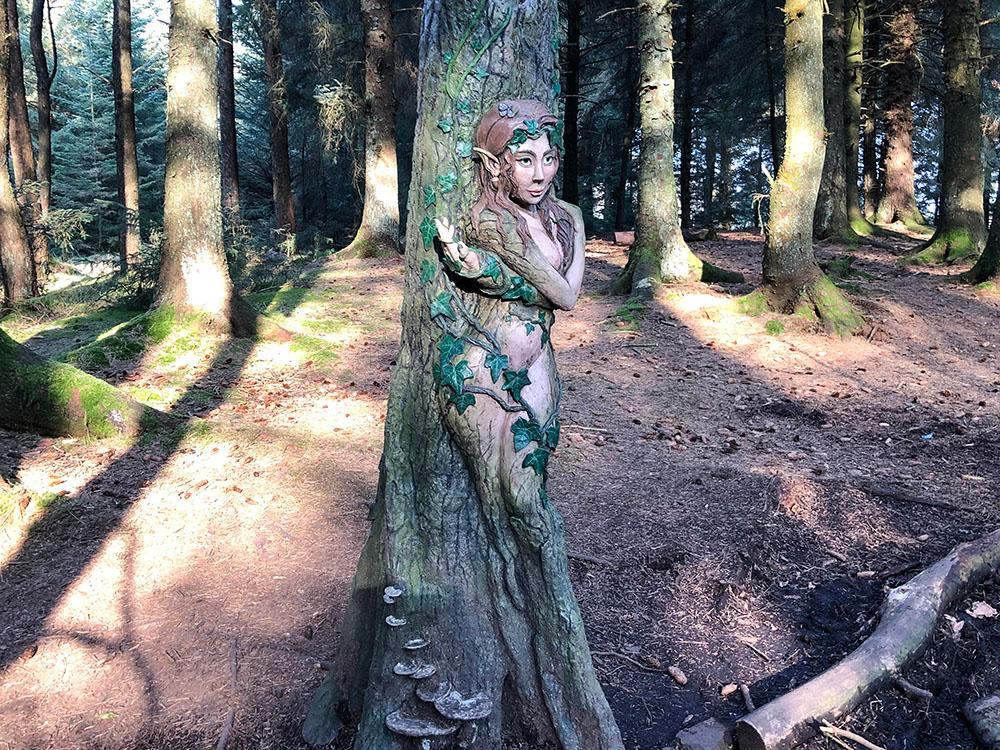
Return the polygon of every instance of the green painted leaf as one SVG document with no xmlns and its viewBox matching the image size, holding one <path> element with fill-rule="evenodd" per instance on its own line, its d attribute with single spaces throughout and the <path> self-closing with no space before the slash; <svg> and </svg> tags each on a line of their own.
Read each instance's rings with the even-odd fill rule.
<svg viewBox="0 0 1000 750">
<path fill-rule="evenodd" d="M 525 324 L 526 334 L 529 335 L 533 333 L 535 326 L 530 322 L 525 322 Z"/>
<path fill-rule="evenodd" d="M 458 179 L 457 173 L 453 170 L 444 175 L 438 175 L 437 180 L 442 194 L 446 194 L 451 192 L 455 189 Z"/>
<path fill-rule="evenodd" d="M 532 382 L 529 380 L 527 368 L 517 371 L 505 370 L 503 374 L 505 382 L 501 388 L 511 393 L 515 400 L 520 400 L 521 390 Z"/>
<path fill-rule="evenodd" d="M 425 208 L 429 207 L 436 204 L 436 196 L 434 186 L 428 185 L 424 187 L 424 204 Z"/>
<path fill-rule="evenodd" d="M 559 80 L 555 80 L 552 85 L 552 93 L 554 98 L 560 96 L 562 90 L 561 86 L 561 82 Z"/>
<path fill-rule="evenodd" d="M 433 279 L 436 274 L 436 268 L 434 263 L 430 259 L 426 258 L 422 262 L 420 267 L 421 277 L 421 283 L 426 285 L 428 283 Z"/>
<path fill-rule="evenodd" d="M 539 134 L 539 124 L 537 120 L 532 119 L 530 120 L 526 120 L 524 123 L 527 134 L 530 137 L 534 137 Z"/>
<path fill-rule="evenodd" d="M 461 354 L 464 350 L 464 343 L 450 334 L 446 334 L 438 344 L 438 348 L 441 355 L 441 359 L 442 365 L 449 363 L 455 357 Z"/>
<path fill-rule="evenodd" d="M 511 288 L 502 294 L 501 298 L 505 300 L 522 300 L 530 304 L 536 301 L 537 297 L 537 292 L 534 287 L 525 281 L 523 277 L 519 276 L 514 276 L 511 280 Z"/>
<path fill-rule="evenodd" d="M 430 309 L 430 316 L 433 318 L 438 316 L 442 316 L 454 320 L 455 316 L 451 307 L 451 302 L 453 298 L 452 294 L 448 292 L 441 292 L 431 304 Z"/>
<path fill-rule="evenodd" d="M 540 428 L 537 423 L 521 418 L 516 421 L 511 427 L 511 431 L 513 435 L 513 441 L 516 453 L 520 451 L 532 442 L 541 442 L 541 433 Z"/>
<path fill-rule="evenodd" d="M 557 36 L 553 35 L 551 38 L 551 47 L 553 51 L 558 51 L 559 47 L 559 41 Z"/>
<path fill-rule="evenodd" d="M 468 141 L 459 141 L 456 148 L 457 153 L 462 157 L 466 158 L 471 157 L 473 150 L 473 144 Z"/>
<path fill-rule="evenodd" d="M 471 104 L 469 100 L 465 99 L 460 99 L 456 101 L 455 106 L 458 111 L 464 114 L 470 114 L 472 110 Z"/>
<path fill-rule="evenodd" d="M 514 129 L 512 137 L 508 142 L 507 146 L 512 153 L 516 152 L 519 146 L 526 142 L 528 138 L 527 130 L 521 128 Z"/>
<path fill-rule="evenodd" d="M 557 446 L 560 435 L 560 425 L 557 418 L 550 427 L 544 432 L 544 445 L 553 451 Z"/>
<path fill-rule="evenodd" d="M 472 378 L 474 374 L 469 365 L 467 360 L 463 360 L 454 365 L 441 365 L 441 383 L 453 390 L 455 394 L 459 394 L 463 392 L 463 384 L 465 380 Z"/>
<path fill-rule="evenodd" d="M 449 399 L 449 403 L 454 404 L 459 414 L 463 414 L 466 409 L 476 403 L 476 399 L 474 394 L 465 392 L 466 393 L 455 394 Z"/>
<path fill-rule="evenodd" d="M 560 149 L 560 151 L 565 151 L 564 147 L 563 130 L 564 126 L 561 120 L 549 129 L 549 137 L 551 145 Z"/>
<path fill-rule="evenodd" d="M 441 258 L 442 262 L 447 268 L 453 272 L 459 272 L 462 268 L 462 263 L 458 261 L 447 255 L 442 255 Z"/>
<path fill-rule="evenodd" d="M 446 65 L 451 63 L 454 58 L 453 52 L 444 52 L 442 56 L 443 61 Z"/>
<path fill-rule="evenodd" d="M 526 457 L 522 463 L 522 467 L 534 469 L 537 475 L 542 476 L 545 471 L 550 452 L 542 447 L 534 451 Z"/>
<path fill-rule="evenodd" d="M 488 353 L 485 359 L 485 365 L 490 371 L 493 382 L 496 383 L 499 379 L 502 372 L 508 367 L 509 359 L 508 355 L 497 355 L 492 353 Z"/>
<path fill-rule="evenodd" d="M 475 70 L 473 71 L 473 75 L 479 80 L 481 81 L 485 79 L 489 76 L 489 72 L 485 70 L 482 66 L 476 66 Z"/>
<path fill-rule="evenodd" d="M 481 275 L 493 279 L 495 282 L 499 278 L 501 271 L 500 267 L 495 258 L 490 255 L 486 255 L 486 261 L 481 270 Z"/>
<path fill-rule="evenodd" d="M 436 225 L 430 216 L 425 216 L 419 226 L 425 248 L 426 247 L 430 246 L 437 233 Z"/>
<path fill-rule="evenodd" d="M 443 118 L 438 121 L 438 127 L 445 133 L 450 133 L 453 127 L 453 120 L 450 118 Z"/>
<path fill-rule="evenodd" d="M 470 45 L 474 51 L 479 52 L 484 48 L 481 41 L 475 40 L 470 41 Z"/>
</svg>

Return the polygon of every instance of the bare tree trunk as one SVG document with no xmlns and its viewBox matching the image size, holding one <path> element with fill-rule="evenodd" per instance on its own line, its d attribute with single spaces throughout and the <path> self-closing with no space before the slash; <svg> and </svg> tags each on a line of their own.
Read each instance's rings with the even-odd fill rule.
<svg viewBox="0 0 1000 750">
<path fill-rule="evenodd" d="M 825 129 L 827 134 L 825 159 L 814 218 L 814 236 L 818 239 L 837 239 L 852 242 L 859 238 L 849 224 L 847 209 L 847 179 L 845 125 L 845 75 L 844 0 L 828 0 L 828 10 L 823 19 L 824 30 L 823 53 L 824 73 L 823 77 Z"/>
<path fill-rule="evenodd" d="M 617 188 L 615 192 L 614 231 L 624 231 L 626 227 L 626 211 L 629 202 L 627 189 L 628 177 L 632 160 L 632 147 L 635 134 L 638 111 L 638 98 L 636 92 L 638 84 L 638 51 L 628 50 L 625 77 L 628 96 L 623 98 L 625 110 L 623 119 L 624 123 L 619 160 L 619 167 Z"/>
<path fill-rule="evenodd" d="M 724 124 L 720 129 L 719 138 L 719 173 L 717 197 L 718 215 L 717 221 L 719 228 L 727 230 L 731 228 L 732 216 L 731 172 L 732 158 L 731 137 Z"/>
<path fill-rule="evenodd" d="M 769 21 L 771 2 L 767 0 L 761 0 L 763 36 L 763 49 L 768 87 L 769 117 L 769 129 L 771 153 L 771 175 L 776 175 L 779 167 L 780 147 L 777 117 L 776 88 L 772 57 L 772 47 L 770 33 L 770 21 Z"/>
<path fill-rule="evenodd" d="M 394 61 L 394 38 L 391 3 L 381 0 L 362 0 L 360 5 L 365 32 L 365 183 L 361 224 L 352 243 L 344 252 L 359 257 L 370 257 L 382 255 L 396 255 L 399 250 L 399 192 L 395 140 L 395 101 L 393 87 Z"/>
<path fill-rule="evenodd" d="M 762 291 L 771 310 L 784 313 L 798 311 L 816 316 L 830 332 L 846 336 L 862 325 L 863 320 L 839 290 L 821 271 L 813 253 L 812 230 L 816 199 L 823 170 L 825 146 L 824 140 L 822 28 L 823 0 L 785 0 L 785 78 L 786 126 L 785 151 L 777 177 L 771 189 L 768 228 L 764 251 Z"/>
<path fill-rule="evenodd" d="M 573 205 L 579 204 L 579 158 L 578 125 L 580 97 L 579 79 L 580 67 L 580 32 L 582 0 L 567 0 L 566 7 L 567 35 L 564 51 L 563 71 L 566 83 L 563 114 L 565 125 L 564 135 L 565 151 L 562 165 L 563 179 L 562 198 Z"/>
<path fill-rule="evenodd" d="M 705 173 L 703 185 L 704 226 L 711 228 L 715 225 L 715 196 L 716 182 L 715 177 L 717 150 L 716 130 L 709 127 L 706 131 L 705 146 Z"/>
<path fill-rule="evenodd" d="M 682 108 L 679 181 L 680 181 L 680 225 L 683 230 L 691 227 L 691 171 L 693 128 L 693 80 L 692 71 L 694 63 L 693 51 L 694 37 L 694 0 L 685 0 L 684 52 L 681 61 L 681 73 Z M 672 164 L 672 154 L 668 161 Z M 673 116 L 671 116 L 671 126 L 673 122 Z"/>
<path fill-rule="evenodd" d="M 138 260 L 140 245 L 139 206 L 139 186 L 133 84 L 132 78 L 131 31 L 131 0 L 114 0 L 113 7 L 114 16 L 112 38 L 112 80 L 114 92 L 118 196 L 121 212 L 118 243 L 119 247 L 119 264 L 122 274 Z"/>
<path fill-rule="evenodd" d="M 37 285 L 31 245 L 23 222 L 20 209 L 10 177 L 8 160 L 9 118 L 11 50 L 17 43 L 17 36 L 11 33 L 6 13 L 0 13 L 0 264 L 3 270 L 4 290 L 7 304 L 17 303 L 37 294 Z"/>
<path fill-rule="evenodd" d="M 848 221 L 855 233 L 865 236 L 874 233 L 875 228 L 862 213 L 859 190 L 859 162 L 863 80 L 865 12 L 866 0 L 849 0 L 845 10 L 846 44 L 845 107 L 844 117 L 845 143 L 846 197 Z"/>
<path fill-rule="evenodd" d="M 916 53 L 919 34 L 914 0 L 899 0 L 888 24 L 888 37 L 885 50 L 887 58 L 884 90 L 886 151 L 884 164 L 885 188 L 875 216 L 879 223 L 900 222 L 911 229 L 922 230 L 926 228 L 925 220 L 916 204 L 914 182 L 913 147 L 912 141 L 914 128 L 913 105 L 916 95 L 919 61 Z"/>
<path fill-rule="evenodd" d="M 423 7 L 417 120 L 408 218 L 402 338 L 390 393 L 379 482 L 370 534 L 359 561 L 335 665 L 315 696 L 303 734 L 313 744 L 326 744 L 338 733 L 344 717 L 359 722 L 355 750 L 404 750 L 462 744 L 482 750 L 500 750 L 503 730 L 524 735 L 527 746 L 585 750 L 622 750 L 620 735 L 594 673 L 567 568 L 561 520 L 544 493 L 544 474 L 518 474 L 518 497 L 501 487 L 495 460 L 499 445 L 483 445 L 462 429 L 455 407 L 446 405 L 433 376 L 453 355 L 437 321 L 448 320 L 450 306 L 490 304 L 458 289 L 442 269 L 433 239 L 435 217 L 455 220 L 469 203 L 473 163 L 457 148 L 470 134 L 479 116 L 499 101 L 531 93 L 548 99 L 556 67 L 551 39 L 557 16 L 557 0 L 485 3 L 480 0 L 426 0 Z M 468 40 L 482 39 L 475 49 Z"/>
<path fill-rule="evenodd" d="M 295 217 L 292 196 L 288 140 L 287 105 L 276 0 L 259 0 L 258 4 L 261 20 L 261 29 L 269 111 L 273 201 L 274 201 L 277 228 L 292 234 L 296 233 Z"/>
<path fill-rule="evenodd" d="M 36 171 L 39 184 L 39 199 L 41 214 L 45 215 L 51 207 L 52 156 L 51 141 L 51 86 L 57 70 L 58 58 L 53 25 L 49 16 L 49 27 L 52 50 L 52 66 L 50 72 L 43 43 L 43 28 L 45 24 L 45 12 L 47 0 L 33 0 L 30 33 L 30 42 L 37 83 L 37 133 L 38 149 Z"/>
<path fill-rule="evenodd" d="M 952 262 L 979 255 L 985 243 L 986 234 L 982 196 L 984 177 L 982 158 L 982 128 L 980 123 L 981 93 L 980 83 L 979 0 L 952 0 L 945 4 L 943 21 L 945 94 L 944 99 L 943 156 L 940 172 L 941 183 L 940 216 L 935 235 L 908 260 L 921 264 Z"/>
<path fill-rule="evenodd" d="M 222 209 L 227 217 L 239 216 L 240 207 L 235 106 L 233 31 L 233 17 L 232 0 L 219 0 L 219 54 L 218 58 L 219 74 L 219 92 L 220 114 Z"/>
<path fill-rule="evenodd" d="M 880 158 L 877 143 L 877 132 L 879 119 L 877 91 L 882 80 L 882 76 L 872 72 L 868 76 L 862 91 L 863 149 L 862 183 L 864 204 L 863 209 L 864 217 L 871 223 L 875 217 L 881 194 L 881 177 L 879 173 Z M 878 15 L 870 15 L 866 18 L 869 22 L 863 41 L 865 60 L 876 61 L 880 54 L 883 29 Z"/>
</svg>

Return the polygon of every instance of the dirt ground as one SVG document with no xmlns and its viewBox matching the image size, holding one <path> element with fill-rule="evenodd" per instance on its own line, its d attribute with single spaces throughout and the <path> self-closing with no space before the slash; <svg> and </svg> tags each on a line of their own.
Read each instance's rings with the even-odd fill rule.
<svg viewBox="0 0 1000 750">
<path fill-rule="evenodd" d="M 867 336 L 837 341 L 772 315 L 746 316 L 731 301 L 759 280 L 760 237 L 727 232 L 692 247 L 712 263 L 747 273 L 748 285 L 676 287 L 645 307 L 594 294 L 624 263 L 625 247 L 591 241 L 585 295 L 573 312 L 560 315 L 553 335 L 564 383 L 563 439 L 551 465 L 549 493 L 564 515 L 573 576 L 597 669 L 629 748 L 671 748 L 676 731 L 710 717 L 731 721 L 746 712 L 741 683 L 758 706 L 829 667 L 872 632 L 884 594 L 960 542 L 994 529 L 998 520 L 999 298 L 952 284 L 944 271 L 901 270 L 887 248 L 861 248 L 843 282 L 874 326 Z M 178 442 L 99 443 L 0 433 L 0 557 L 0 749 L 214 748 L 230 722 L 227 748 L 297 748 L 306 704 L 336 646 L 339 625 L 375 490 L 387 391 L 396 349 L 402 274 L 399 262 L 347 262 L 311 266 L 299 283 L 253 299 L 289 328 L 313 337 L 316 347 L 169 340 L 137 361 L 118 362 L 98 373 L 154 405 L 190 417 Z M 887 748 L 960 749 L 976 746 L 960 714 L 964 701 L 1000 690 L 1000 618 L 968 615 L 976 601 L 1000 607 L 996 582 L 975 590 L 944 619 L 931 647 L 905 675 L 936 695 L 928 704 L 885 688 L 843 721 L 844 726 Z M 66 320 L 5 320 L 5 329 L 51 357 L 88 342 L 119 319 L 93 313 Z M 824 263 L 843 258 L 844 248 L 824 244 L 817 252 Z M 665 672 L 677 666 L 688 676 L 683 687 Z M 837 747 L 817 739 L 806 748 Z"/>
</svg>

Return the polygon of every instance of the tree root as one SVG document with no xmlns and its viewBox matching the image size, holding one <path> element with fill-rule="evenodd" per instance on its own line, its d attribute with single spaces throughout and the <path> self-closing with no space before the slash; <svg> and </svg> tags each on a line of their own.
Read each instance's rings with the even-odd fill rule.
<svg viewBox="0 0 1000 750">
<path fill-rule="evenodd" d="M 794 309 L 794 314 L 817 320 L 828 334 L 846 338 L 865 329 L 866 322 L 863 316 L 856 310 L 843 293 L 824 273 L 803 290 Z"/>
<path fill-rule="evenodd" d="M 742 283 L 745 279 L 741 273 L 720 268 L 706 261 L 700 259 L 685 247 L 682 263 L 669 264 L 673 271 L 663 268 L 667 264 L 659 262 L 652 252 L 637 250 L 633 244 L 626 266 L 618 276 L 611 280 L 606 288 L 606 293 L 614 295 L 628 295 L 648 300 L 654 297 L 657 289 L 664 284 L 698 281 L 705 283 Z M 679 273 L 676 268 L 684 268 Z"/>
<path fill-rule="evenodd" d="M 336 253 L 337 259 L 359 259 L 399 257 L 399 242 L 386 235 L 376 232 L 362 224 L 351 243 Z"/>
<path fill-rule="evenodd" d="M 836 665 L 812 680 L 747 715 L 737 723 L 738 745 L 743 750 L 787 750 L 811 738 L 822 721 L 839 718 L 852 710 L 880 687 L 894 680 L 900 672 L 922 652 L 932 637 L 939 617 L 968 589 L 996 572 L 1000 566 L 1000 529 L 982 538 L 958 545 L 945 557 L 906 583 L 890 592 L 880 610 L 880 623 L 874 633 L 859 647 Z"/>
<path fill-rule="evenodd" d="M 969 232 L 963 229 L 940 229 L 931 239 L 917 247 L 914 253 L 904 258 L 901 263 L 907 265 L 926 266 L 944 264 L 950 264 L 977 257 L 982 249 Z"/>
</svg>

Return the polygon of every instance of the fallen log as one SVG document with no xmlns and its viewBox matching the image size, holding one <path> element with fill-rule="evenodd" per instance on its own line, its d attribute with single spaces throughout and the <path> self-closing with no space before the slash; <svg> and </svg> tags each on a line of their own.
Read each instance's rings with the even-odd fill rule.
<svg viewBox="0 0 1000 750">
<path fill-rule="evenodd" d="M 958 545 L 945 557 L 904 584 L 890 591 L 880 610 L 880 622 L 874 633 L 853 652 L 835 666 L 808 682 L 765 705 L 738 721 L 736 733 L 740 750 L 787 750 L 816 735 L 821 722 L 837 719 L 849 712 L 881 686 L 896 679 L 900 672 L 923 651 L 933 635 L 938 618 L 970 587 L 996 573 L 1000 565 L 1000 529 L 984 537 Z"/>
</svg>

